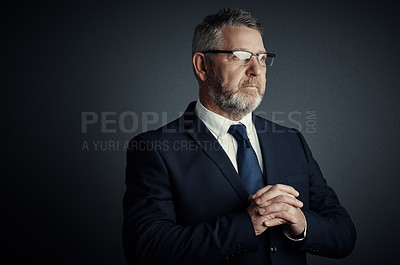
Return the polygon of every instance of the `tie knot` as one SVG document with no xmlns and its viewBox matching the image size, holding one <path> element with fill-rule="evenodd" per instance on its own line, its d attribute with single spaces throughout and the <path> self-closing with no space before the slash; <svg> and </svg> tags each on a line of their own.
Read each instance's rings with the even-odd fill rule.
<svg viewBox="0 0 400 265">
<path fill-rule="evenodd" d="M 241 124 L 236 124 L 238 125 L 231 125 L 228 131 L 228 133 L 232 135 L 236 140 L 238 142 L 244 141 L 248 141 L 249 139 L 247 135 L 246 128 L 245 126 Z"/>
</svg>

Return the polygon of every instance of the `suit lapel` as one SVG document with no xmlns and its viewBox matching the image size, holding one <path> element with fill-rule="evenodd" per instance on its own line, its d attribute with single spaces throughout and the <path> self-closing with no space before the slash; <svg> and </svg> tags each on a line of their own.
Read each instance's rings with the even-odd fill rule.
<svg viewBox="0 0 400 265">
<path fill-rule="evenodd" d="M 268 185 L 274 185 L 279 183 L 279 176 L 277 170 L 276 156 L 274 153 L 274 147 L 272 143 L 272 123 L 253 114 L 253 121 L 255 125 L 258 137 L 263 158 L 264 168 L 264 178 L 266 178 L 265 183 Z"/>
<path fill-rule="evenodd" d="M 230 184 L 241 199 L 247 206 L 248 203 L 248 197 L 249 195 L 241 181 L 240 178 L 232 164 L 229 158 L 226 154 L 222 147 L 216 139 L 201 120 L 193 113 L 195 102 L 192 102 L 189 106 L 185 113 L 181 118 L 183 127 L 191 136 L 207 155 L 217 166 L 219 168 L 226 179 Z"/>
</svg>

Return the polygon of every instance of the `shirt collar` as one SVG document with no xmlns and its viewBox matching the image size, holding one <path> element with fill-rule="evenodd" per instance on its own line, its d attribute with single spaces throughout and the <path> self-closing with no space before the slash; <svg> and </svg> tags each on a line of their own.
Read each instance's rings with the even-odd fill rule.
<svg viewBox="0 0 400 265">
<path fill-rule="evenodd" d="M 211 111 L 206 108 L 201 104 L 200 100 L 197 101 L 194 112 L 204 123 L 210 131 L 212 131 L 214 135 L 218 138 L 224 137 L 228 131 L 228 130 L 232 124 L 242 124 L 246 126 L 248 132 L 252 127 L 252 113 L 249 113 L 242 118 L 241 120 L 237 121 L 233 121 L 215 113 Z"/>
</svg>

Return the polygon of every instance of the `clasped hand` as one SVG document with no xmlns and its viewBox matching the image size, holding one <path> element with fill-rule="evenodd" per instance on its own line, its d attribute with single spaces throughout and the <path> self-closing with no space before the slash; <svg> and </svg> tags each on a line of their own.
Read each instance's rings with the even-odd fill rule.
<svg viewBox="0 0 400 265">
<path fill-rule="evenodd" d="M 297 199 L 300 193 L 290 186 L 282 184 L 278 184 L 274 185 L 268 185 L 259 190 L 254 194 L 249 196 L 250 205 L 247 210 L 251 217 L 255 231 L 257 236 L 263 233 L 268 227 L 272 227 L 280 225 L 286 225 L 285 229 L 293 236 L 300 235 L 304 232 L 306 225 L 306 220 L 301 208 L 303 207 L 303 203 Z"/>
</svg>

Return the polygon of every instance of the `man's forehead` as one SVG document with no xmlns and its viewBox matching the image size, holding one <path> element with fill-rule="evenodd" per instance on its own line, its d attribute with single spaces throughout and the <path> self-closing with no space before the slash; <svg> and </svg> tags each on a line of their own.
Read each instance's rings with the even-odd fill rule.
<svg viewBox="0 0 400 265">
<path fill-rule="evenodd" d="M 261 34 L 255 29 L 247 27 L 242 26 L 240 27 L 226 27 L 222 29 L 222 31 L 224 38 L 223 48 L 231 50 L 246 50 L 259 53 L 262 52 L 266 52 L 263 44 L 263 40 Z"/>
</svg>

